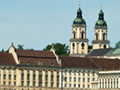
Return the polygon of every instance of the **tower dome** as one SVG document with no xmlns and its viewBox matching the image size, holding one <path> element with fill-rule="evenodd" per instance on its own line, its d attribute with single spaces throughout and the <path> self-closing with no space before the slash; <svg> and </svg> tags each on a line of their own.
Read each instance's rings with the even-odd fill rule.
<svg viewBox="0 0 120 90">
<path fill-rule="evenodd" d="M 96 21 L 95 27 L 107 27 L 107 24 L 105 20 L 104 19 L 104 14 L 102 10 L 99 12 L 99 17 L 97 23 Z"/>
<path fill-rule="evenodd" d="M 86 22 L 82 17 L 82 10 L 79 8 L 77 12 L 77 16 L 75 20 L 73 22 L 73 27 L 75 27 L 78 26 L 76 27 L 81 26 L 86 26 Z"/>
</svg>

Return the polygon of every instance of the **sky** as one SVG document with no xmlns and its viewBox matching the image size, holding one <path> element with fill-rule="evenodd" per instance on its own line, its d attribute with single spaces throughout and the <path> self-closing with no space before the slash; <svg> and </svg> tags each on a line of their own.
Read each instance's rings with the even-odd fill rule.
<svg viewBox="0 0 120 90">
<path fill-rule="evenodd" d="M 72 36 L 72 26 L 71 28 L 74 19 L 75 19 L 77 14 L 76 13 L 79 7 L 79 0 L 0 0 L 0 50 L 5 49 L 3 50 L 7 50 L 10 46 L 13 41 L 15 47 L 17 48 L 17 45 L 24 45 L 24 48 L 27 49 L 43 50 L 48 44 L 56 43 L 60 43 L 69 45 L 69 41 Z M 92 40 L 94 40 L 94 29 L 95 23 L 98 19 L 98 14 L 101 9 L 101 2 L 103 6 L 103 10 L 108 27 L 108 40 L 110 40 L 110 45 L 111 47 L 115 47 L 116 42 L 120 41 L 120 0 L 81 0 L 81 8 L 83 13 L 83 17 L 86 21 L 87 27 L 87 37 L 89 40 L 89 45 L 92 45 Z"/>
</svg>

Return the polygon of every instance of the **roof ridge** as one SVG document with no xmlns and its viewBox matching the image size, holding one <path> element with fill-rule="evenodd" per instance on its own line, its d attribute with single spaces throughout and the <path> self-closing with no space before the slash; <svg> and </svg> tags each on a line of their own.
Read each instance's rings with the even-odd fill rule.
<svg viewBox="0 0 120 90">
<path fill-rule="evenodd" d="M 90 59 L 98 68 L 102 68 L 100 66 L 95 63 L 92 59 L 91 57 Z"/>
<path fill-rule="evenodd" d="M 19 50 L 21 49 L 17 49 L 15 50 L 26 51 L 35 51 L 46 52 L 52 52 L 49 50 L 33 50 L 27 49 Z"/>
</svg>

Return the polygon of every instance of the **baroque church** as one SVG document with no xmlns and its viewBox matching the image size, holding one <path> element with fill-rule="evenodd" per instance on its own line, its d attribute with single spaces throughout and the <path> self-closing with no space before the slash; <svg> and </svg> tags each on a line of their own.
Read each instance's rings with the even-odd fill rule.
<svg viewBox="0 0 120 90">
<path fill-rule="evenodd" d="M 87 55 L 88 53 L 88 41 L 89 41 L 86 37 L 86 30 L 87 32 L 86 26 L 87 28 L 86 22 L 83 18 L 82 14 L 82 10 L 79 8 L 77 12 L 77 16 L 73 22 L 72 29 L 72 38 L 70 40 L 70 56 L 75 56 L 79 57 L 80 56 L 82 57 Z M 99 16 L 97 21 L 95 25 L 95 40 L 92 41 L 92 49 L 105 49 L 110 47 L 110 42 L 111 41 L 107 40 L 107 24 L 105 20 L 104 19 L 104 11 L 103 13 L 102 8 L 99 13 Z"/>
<path fill-rule="evenodd" d="M 55 51 L 54 47 L 50 48 L 52 49 L 48 51 L 32 50 L 20 50 L 16 48 L 15 47 L 13 43 L 11 45 L 8 53 L 2 52 L 0 52 L 0 90 L 120 90 L 120 52 L 119 54 L 120 48 L 110 48 L 110 42 L 107 38 L 107 24 L 105 20 L 104 19 L 104 14 L 102 10 L 100 10 L 98 19 L 95 25 L 95 40 L 92 41 L 93 47 L 89 54 L 88 51 L 88 41 L 89 41 L 86 37 L 87 26 L 85 21 L 82 16 L 82 10 L 79 8 L 77 12 L 77 16 L 75 20 L 73 21 L 72 30 L 72 37 L 70 40 L 70 52 L 69 56 L 58 56 L 55 52 Z"/>
</svg>

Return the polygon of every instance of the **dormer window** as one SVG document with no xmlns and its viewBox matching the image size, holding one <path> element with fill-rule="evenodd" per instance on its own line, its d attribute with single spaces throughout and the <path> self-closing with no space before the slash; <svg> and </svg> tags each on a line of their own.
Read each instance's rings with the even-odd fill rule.
<svg viewBox="0 0 120 90">
<path fill-rule="evenodd" d="M 30 61 L 27 61 L 27 65 L 30 65 Z"/>
<path fill-rule="evenodd" d="M 50 66 L 54 66 L 54 63 L 52 62 L 50 62 Z"/>
<path fill-rule="evenodd" d="M 40 60 L 36 63 L 38 63 L 38 65 L 42 65 L 42 61 Z"/>
</svg>

